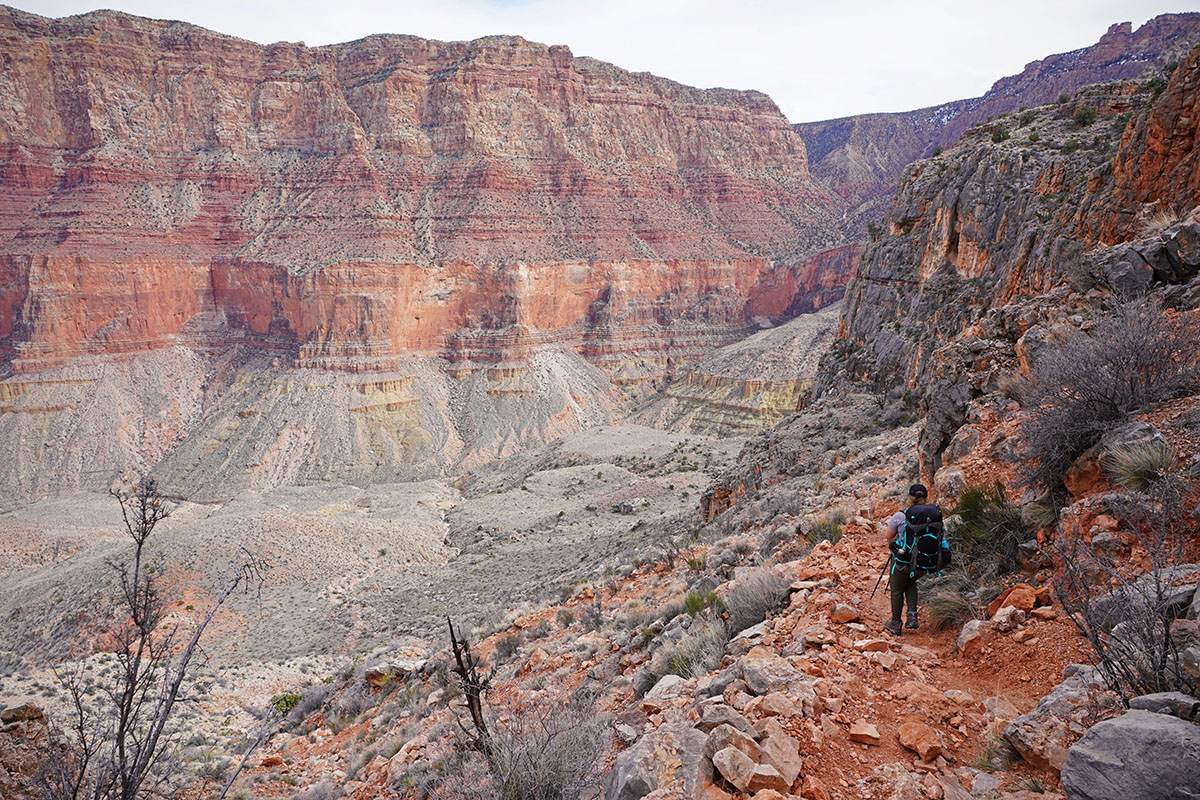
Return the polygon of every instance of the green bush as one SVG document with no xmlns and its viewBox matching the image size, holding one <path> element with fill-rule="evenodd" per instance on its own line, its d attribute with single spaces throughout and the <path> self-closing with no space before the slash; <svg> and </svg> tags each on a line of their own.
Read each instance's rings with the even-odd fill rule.
<svg viewBox="0 0 1200 800">
<path fill-rule="evenodd" d="M 269 703 L 270 707 L 277 712 L 280 717 L 285 717 L 301 702 L 301 694 L 292 692 L 278 695 L 272 698 Z"/>
<path fill-rule="evenodd" d="M 992 568 L 1001 575 L 1015 570 L 1018 565 L 1016 558 L 1018 546 L 1031 535 L 1023 523 L 1019 508 L 1007 500 L 1002 485 L 998 482 L 990 485 L 969 485 L 961 491 L 956 504 L 950 513 L 959 517 L 960 522 L 954 530 L 955 543 L 961 555 L 964 569 L 976 576 L 990 572 Z"/>
<path fill-rule="evenodd" d="M 1032 123 L 1036 116 L 1034 112 L 1030 111 L 1026 111 L 1021 114 L 1018 120 L 1018 126 L 1023 127 Z"/>
<path fill-rule="evenodd" d="M 941 145 L 936 145 L 932 152 L 932 157 L 936 157 L 942 154 L 945 151 Z"/>
<path fill-rule="evenodd" d="M 718 614 L 725 610 L 725 603 L 712 591 L 706 592 L 689 592 L 686 596 L 684 602 L 686 612 L 693 617 L 702 612 L 712 609 Z"/>
<path fill-rule="evenodd" d="M 1000 126 L 993 131 L 991 139 L 993 143 L 1000 143 L 1009 139 L 1011 135 L 1006 127 Z"/>
<path fill-rule="evenodd" d="M 1074 116 L 1074 122 L 1079 127 L 1085 127 L 1090 125 L 1096 121 L 1097 117 L 1097 113 L 1094 108 L 1084 107 L 1077 110 Z"/>
<path fill-rule="evenodd" d="M 843 529 L 843 525 L 828 518 L 821 518 L 814 526 L 811 530 L 804 534 L 810 544 L 815 545 L 822 541 L 826 540 L 835 543 L 839 541 L 842 535 Z"/>
<path fill-rule="evenodd" d="M 1040 136 L 1036 129 L 1031 129 L 1029 136 L 1029 142 L 1040 142 Z"/>
<path fill-rule="evenodd" d="M 1081 148 L 1082 144 L 1078 139 L 1070 138 L 1061 145 L 1061 151 L 1068 154 L 1075 152 Z"/>
</svg>

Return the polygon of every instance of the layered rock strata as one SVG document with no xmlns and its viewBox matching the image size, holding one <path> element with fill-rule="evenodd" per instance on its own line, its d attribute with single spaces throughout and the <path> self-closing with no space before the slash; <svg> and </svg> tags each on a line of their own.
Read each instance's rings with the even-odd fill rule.
<svg viewBox="0 0 1200 800">
<path fill-rule="evenodd" d="M 834 220 L 841 207 L 808 173 L 804 144 L 770 100 L 760 93 L 694 89 L 512 36 L 451 43 L 385 35 L 318 49 L 284 42 L 265 47 L 188 25 L 103 12 L 56 20 L 0 8 L 0 49 L 7 65 L 0 92 L 0 368 L 30 374 L 78 355 L 128 353 L 170 345 L 200 327 L 210 342 L 238 338 L 309 367 L 377 368 L 413 352 L 487 363 L 522 357 L 539 345 L 563 344 L 591 356 L 643 348 L 685 354 L 733 341 L 763 304 L 779 315 L 811 307 L 814 287 L 824 304 L 838 279 L 788 267 L 841 243 Z M 837 253 L 828 259 L 834 270 L 846 265 Z"/>
</svg>

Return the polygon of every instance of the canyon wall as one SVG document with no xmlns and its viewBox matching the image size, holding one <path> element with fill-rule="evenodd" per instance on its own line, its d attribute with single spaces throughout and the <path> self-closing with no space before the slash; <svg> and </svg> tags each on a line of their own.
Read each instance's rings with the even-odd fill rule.
<svg viewBox="0 0 1200 800">
<path fill-rule="evenodd" d="M 1029 63 L 1021 73 L 997 80 L 985 95 L 907 112 L 869 114 L 793 125 L 806 141 L 812 173 L 826 182 L 851 205 L 851 230 L 862 235 L 868 223 L 879 222 L 909 162 L 930 156 L 936 146 L 951 147 L 966 130 L 991 118 L 1047 103 L 1089 84 L 1138 77 L 1182 59 L 1200 39 L 1200 13 L 1161 14 L 1134 30 L 1129 22 L 1114 24 L 1096 44 Z"/>
<path fill-rule="evenodd" d="M 1113 299 L 1145 292 L 1157 285 L 1188 283 L 1195 275 L 1200 256 L 1187 216 L 1200 202 L 1194 145 L 1200 47 L 1182 60 L 1165 89 L 1135 81 L 1114 81 L 1080 89 L 1071 102 L 1038 107 L 1024 125 L 1002 120 L 969 129 L 955 148 L 908 166 L 882 233 L 868 247 L 848 288 L 838 335 L 818 374 L 818 393 L 859 383 L 881 392 L 913 390 L 927 419 L 919 441 L 922 470 L 929 477 L 942 465 L 941 454 L 966 419 L 972 399 L 1001 390 L 1018 370 L 1025 371 L 1041 345 L 1083 325 Z M 1096 121 L 1081 123 L 1074 118 L 1081 108 L 1096 111 Z"/>
<path fill-rule="evenodd" d="M 376 368 L 412 352 L 461 360 L 499 361 L 552 341 L 595 355 L 641 347 L 685 353 L 726 343 L 746 333 L 749 316 L 811 308 L 813 286 L 827 293 L 839 276 L 796 277 L 791 266 L 842 243 L 835 222 L 842 204 L 809 176 L 804 144 L 766 95 L 718 89 L 698 90 L 510 36 L 451 43 L 385 35 L 318 49 L 285 42 L 263 46 L 181 23 L 150 20 L 104 11 L 54 21 L 5 7 L 0 10 L 0 187 L 0 370 L 34 373 L 78 355 L 135 352 L 170 345 L 200 326 L 210 342 L 233 338 L 279 353 L 301 366 Z M 787 284 L 795 295 L 761 299 Z"/>
</svg>

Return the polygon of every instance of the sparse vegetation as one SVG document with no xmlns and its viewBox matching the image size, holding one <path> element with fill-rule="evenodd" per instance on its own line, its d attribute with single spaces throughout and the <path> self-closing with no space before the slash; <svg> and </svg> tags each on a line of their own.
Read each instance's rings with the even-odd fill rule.
<svg viewBox="0 0 1200 800">
<path fill-rule="evenodd" d="M 237 588 L 261 579 L 265 563 L 249 556 L 243 558 L 202 619 L 189 629 L 168 619 L 170 604 L 147 546 L 158 525 L 171 514 L 171 506 L 154 481 L 148 479 L 123 492 L 110 492 L 120 505 L 125 531 L 134 548 L 127 560 L 112 562 L 120 620 L 114 632 L 114 667 L 100 693 L 88 694 L 89 681 L 82 671 L 60 675 L 71 708 L 65 730 L 53 720 L 50 745 L 65 755 L 46 767 L 41 776 L 43 792 L 57 800 L 128 800 L 176 793 L 183 779 L 181 722 L 176 713 L 185 682 L 192 674 L 192 659 L 198 654 L 201 638 L 217 611 Z M 265 714 L 261 727 L 237 765 L 227 764 L 218 777 L 225 782 L 216 799 L 225 797 L 251 753 L 278 723 L 279 713 Z"/>
<path fill-rule="evenodd" d="M 1005 126 L 998 126 L 993 132 L 991 137 L 992 143 L 1000 143 L 1006 141 L 1011 138 L 1011 134 Z"/>
<path fill-rule="evenodd" d="M 1030 459 L 1024 475 L 1029 481 L 1052 489 L 1057 487 L 1075 459 L 1133 412 L 1151 403 L 1161 402 L 1195 386 L 1200 376 L 1200 352 L 1180 321 L 1144 301 L 1123 306 L 1096 325 L 1089 335 L 1080 333 L 1044 354 L 1034 366 L 1032 383 L 1024 404 L 1029 410 L 1023 433 L 1026 457 Z"/>
<path fill-rule="evenodd" d="M 975 768 L 990 772 L 1006 771 L 1018 756 L 1012 746 L 1002 735 L 991 735 L 985 742 L 971 763 Z"/>
<path fill-rule="evenodd" d="M 661 653 L 657 660 L 662 666 L 662 674 L 675 674 L 686 678 L 704 675 L 718 665 L 730 636 L 728 628 L 724 623 L 718 620 L 705 621 L 697 630 L 687 632 L 678 644 Z"/>
<path fill-rule="evenodd" d="M 732 636 L 762 621 L 770 614 L 782 608 L 787 599 L 789 583 L 769 568 L 759 568 L 738 581 L 726 594 L 726 604 L 728 611 L 729 636 Z"/>
<path fill-rule="evenodd" d="M 702 612 L 710 610 L 719 613 L 725 610 L 725 603 L 712 591 L 706 592 L 689 592 L 686 596 L 684 602 L 686 612 L 693 617 Z"/>
</svg>

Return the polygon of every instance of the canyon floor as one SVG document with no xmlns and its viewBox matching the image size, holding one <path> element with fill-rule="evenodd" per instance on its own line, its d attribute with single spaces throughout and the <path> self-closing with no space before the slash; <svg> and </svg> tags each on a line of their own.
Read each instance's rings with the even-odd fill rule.
<svg viewBox="0 0 1200 800">
<path fill-rule="evenodd" d="M 261 703 L 275 691 L 295 683 L 299 669 L 315 673 L 377 647 L 425 652 L 439 647 L 445 616 L 486 633 L 512 615 L 569 595 L 571 587 L 661 555 L 674 536 L 700 527 L 699 500 L 715 476 L 732 466 L 750 431 L 794 407 L 833 334 L 838 305 L 748 337 L 684 369 L 672 392 L 631 395 L 625 407 L 632 422 L 591 427 L 523 449 L 455 476 L 408 482 L 387 480 L 244 489 L 223 500 L 210 499 L 216 487 L 229 487 L 238 474 L 220 472 L 193 492 L 196 500 L 173 496 L 177 504 L 154 537 L 154 557 L 179 597 L 172 619 L 186 623 L 197 620 L 246 552 L 265 559 L 270 567 L 254 592 L 235 595 L 216 620 L 205 642 L 209 667 L 197 680 L 213 689 L 217 719 L 240 701 Z M 91 659 L 108 616 L 113 569 L 128 547 L 117 501 L 105 492 L 80 491 L 19 503 L 0 515 L 0 615 L 10 621 L 0 655 L 0 703 L 10 706 L 31 698 L 54 704 L 57 665 Z M 57 374 L 24 394 L 128 391 L 132 366 L 118 363 L 93 368 L 99 379 L 69 383 Z M 98 429 L 109 417 L 85 409 L 114 407 L 75 400 L 51 422 Z M 168 466 L 179 462 L 175 454 L 194 446 L 185 439 L 165 460 Z M 35 428 L 41 407 L 14 424 Z M 115 405 L 126 418 L 134 416 L 134 401 Z M 172 364 L 196 364 L 196 358 L 171 354 Z M 199 428 L 204 438 L 218 422 Z"/>
</svg>

